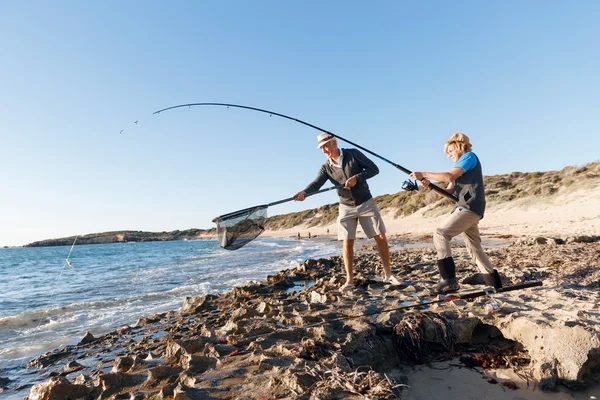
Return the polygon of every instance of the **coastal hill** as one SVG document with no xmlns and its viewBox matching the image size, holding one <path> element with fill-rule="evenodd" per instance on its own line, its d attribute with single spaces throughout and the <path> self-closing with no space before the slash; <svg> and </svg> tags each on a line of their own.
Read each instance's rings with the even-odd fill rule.
<svg viewBox="0 0 600 400">
<path fill-rule="evenodd" d="M 197 239 L 206 235 L 216 235 L 215 228 L 206 230 L 198 229 L 178 230 L 167 232 L 122 231 L 117 231 L 88 234 L 77 237 L 77 245 L 88 244 L 121 243 L 132 242 L 168 241 L 177 240 L 190 240 Z M 36 241 L 24 246 L 28 247 L 59 246 L 70 245 L 74 242 L 76 236 L 71 236 L 63 238 L 51 239 Z"/>
<path fill-rule="evenodd" d="M 586 202 L 591 204 L 596 213 L 600 212 L 600 162 L 593 162 L 582 166 L 568 166 L 559 171 L 535 172 L 515 172 L 484 177 L 488 210 L 480 226 L 482 233 L 506 233 L 513 226 L 515 232 L 527 235 L 528 231 L 522 216 L 526 212 L 529 219 L 539 216 L 536 227 L 538 233 L 543 233 L 543 226 L 553 231 L 561 231 L 561 218 L 571 218 L 572 223 L 576 217 L 585 222 L 586 229 L 598 230 L 591 221 L 599 216 L 586 214 Z M 439 218 L 449 212 L 453 206 L 451 200 L 440 198 L 434 191 L 422 189 L 418 192 L 406 191 L 374 197 L 384 217 L 389 233 L 394 234 L 431 232 Z M 294 236 L 301 231 L 304 235 L 311 231 L 313 235 L 325 235 L 330 228 L 333 234 L 339 205 L 335 203 L 304 211 L 273 216 L 267 219 L 265 236 Z M 87 234 L 77 238 L 77 244 L 89 244 L 203 239 L 216 237 L 216 229 L 192 229 L 163 232 L 121 231 Z M 29 247 L 71 245 L 75 236 L 38 241 L 25 245 Z M 488 227 L 497 227 L 497 232 L 486 232 Z M 582 234 L 592 234 L 595 232 L 578 232 Z M 569 224 L 576 230 L 578 225 Z M 567 204 L 572 208 L 564 209 Z M 594 201 L 599 206 L 593 207 Z"/>
</svg>

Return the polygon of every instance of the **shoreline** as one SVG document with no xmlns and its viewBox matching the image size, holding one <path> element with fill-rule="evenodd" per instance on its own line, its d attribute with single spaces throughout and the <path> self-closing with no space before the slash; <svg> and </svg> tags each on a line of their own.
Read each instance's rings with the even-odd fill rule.
<svg viewBox="0 0 600 400">
<path fill-rule="evenodd" d="M 485 300 L 428 305 L 416 313 L 384 312 L 371 317 L 361 316 L 379 308 L 388 309 L 412 299 L 438 278 L 433 266 L 434 251 L 430 248 L 403 248 L 392 252 L 394 273 L 406 282 L 399 287 L 386 287 L 377 281 L 378 257 L 371 251 L 359 251 L 356 266 L 358 289 L 342 296 L 336 290 L 344 279 L 340 256 L 317 260 L 308 260 L 294 268 L 282 271 L 261 282 L 250 283 L 226 293 L 186 299 L 181 310 L 141 318 L 135 326 L 126 326 L 96 338 L 88 337 L 75 346 L 66 346 L 33 359 L 29 366 L 66 377 L 54 378 L 32 389 L 32 393 L 51 393 L 59 388 L 108 396 L 119 393 L 141 399 L 153 398 L 160 392 L 172 397 L 179 390 L 191 399 L 212 397 L 225 399 L 284 398 L 294 391 L 299 399 L 310 394 L 352 394 L 337 386 L 321 371 L 332 370 L 344 382 L 363 382 L 363 393 L 388 398 L 398 389 L 406 399 L 420 399 L 440 391 L 447 399 L 464 399 L 473 389 L 472 378 L 483 377 L 475 387 L 492 400 L 502 400 L 508 395 L 530 400 L 541 398 L 562 399 L 599 394 L 591 381 L 588 388 L 573 392 L 557 384 L 580 375 L 577 370 L 557 369 L 547 377 L 540 367 L 549 358 L 561 365 L 593 366 L 590 361 L 572 359 L 576 347 L 600 337 L 598 278 L 600 271 L 591 269 L 574 259 L 591 260 L 600 248 L 600 242 L 550 246 L 537 243 L 502 246 L 489 253 L 494 263 L 501 266 L 501 273 L 507 285 L 544 277 L 544 287 L 494 296 L 504 305 L 497 315 L 487 316 L 482 313 Z M 449 373 L 389 357 L 393 347 L 393 331 L 403 319 L 437 314 L 448 322 L 457 336 L 458 354 L 485 354 L 495 348 L 505 349 L 499 359 L 520 360 L 524 355 L 514 343 L 520 343 L 527 351 L 528 366 L 516 369 L 520 373 L 530 371 L 538 382 L 534 388 L 518 375 L 503 372 L 501 368 L 459 368 L 449 384 L 444 377 Z M 463 248 L 455 249 L 463 290 L 478 288 L 476 269 Z M 548 337 L 561 333 L 565 339 L 579 341 L 544 345 L 541 351 L 529 333 L 538 330 Z M 450 353 L 433 346 L 426 354 L 434 363 L 443 362 Z M 579 286 L 577 297 L 564 304 L 562 298 L 572 292 L 571 285 Z M 361 365 L 370 367 L 362 370 L 372 383 L 361 381 L 356 372 Z M 337 323 L 327 322 L 345 315 L 360 317 Z M 510 266 L 515 256 L 524 266 Z M 435 336 L 426 339 L 440 345 Z M 581 335 L 594 334 L 583 341 Z M 457 368 L 445 365 L 449 372 Z M 466 362 L 453 359 L 453 364 Z"/>
</svg>

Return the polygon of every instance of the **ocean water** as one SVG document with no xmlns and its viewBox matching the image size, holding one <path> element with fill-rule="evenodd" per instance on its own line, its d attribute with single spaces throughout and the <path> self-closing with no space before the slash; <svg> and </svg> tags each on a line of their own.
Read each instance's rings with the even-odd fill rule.
<svg viewBox="0 0 600 400">
<path fill-rule="evenodd" d="M 194 297 L 225 292 L 252 281 L 260 281 L 279 271 L 294 267 L 308 258 L 317 258 L 340 254 L 340 246 L 337 241 L 326 239 L 301 240 L 289 239 L 258 239 L 236 251 L 221 250 L 216 241 L 182 241 L 108 244 L 75 246 L 69 258 L 73 267 L 68 266 L 65 261 L 71 246 L 36 248 L 16 248 L 0 249 L 0 376 L 6 376 L 9 370 L 25 366 L 31 358 L 62 345 L 77 344 L 87 331 L 98 336 L 126 325 L 133 325 L 140 317 L 171 310 L 179 310 L 186 296 Z"/>
</svg>

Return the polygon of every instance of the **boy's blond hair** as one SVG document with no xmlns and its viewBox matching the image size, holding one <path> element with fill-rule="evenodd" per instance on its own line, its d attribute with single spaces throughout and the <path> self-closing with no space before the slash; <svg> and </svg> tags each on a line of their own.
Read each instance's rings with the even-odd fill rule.
<svg viewBox="0 0 600 400">
<path fill-rule="evenodd" d="M 445 143 L 444 150 L 445 153 L 448 153 L 450 147 L 453 146 L 464 154 L 471 151 L 472 147 L 470 140 L 465 134 L 461 133 L 454 133 L 449 140 Z"/>
</svg>

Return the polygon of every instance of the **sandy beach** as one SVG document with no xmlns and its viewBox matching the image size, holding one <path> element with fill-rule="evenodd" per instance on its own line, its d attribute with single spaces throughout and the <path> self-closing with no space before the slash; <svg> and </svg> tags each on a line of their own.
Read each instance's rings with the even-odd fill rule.
<svg viewBox="0 0 600 400">
<path fill-rule="evenodd" d="M 489 202 L 486 213 L 479 225 L 482 236 L 508 236 L 515 237 L 542 236 L 563 237 L 600 234 L 600 184 L 597 180 L 590 185 L 574 191 L 545 198 L 535 197 L 500 203 Z M 423 235 L 430 235 L 449 212 L 432 211 L 431 205 L 409 216 L 395 219 L 392 212 L 383 213 L 388 236 L 400 236 L 417 237 Z M 305 224 L 289 229 L 273 231 L 265 231 L 262 235 L 266 237 L 296 237 L 299 232 L 306 239 L 309 233 L 313 236 L 337 237 L 336 223 L 325 226 L 317 226 L 309 227 Z"/>
</svg>

